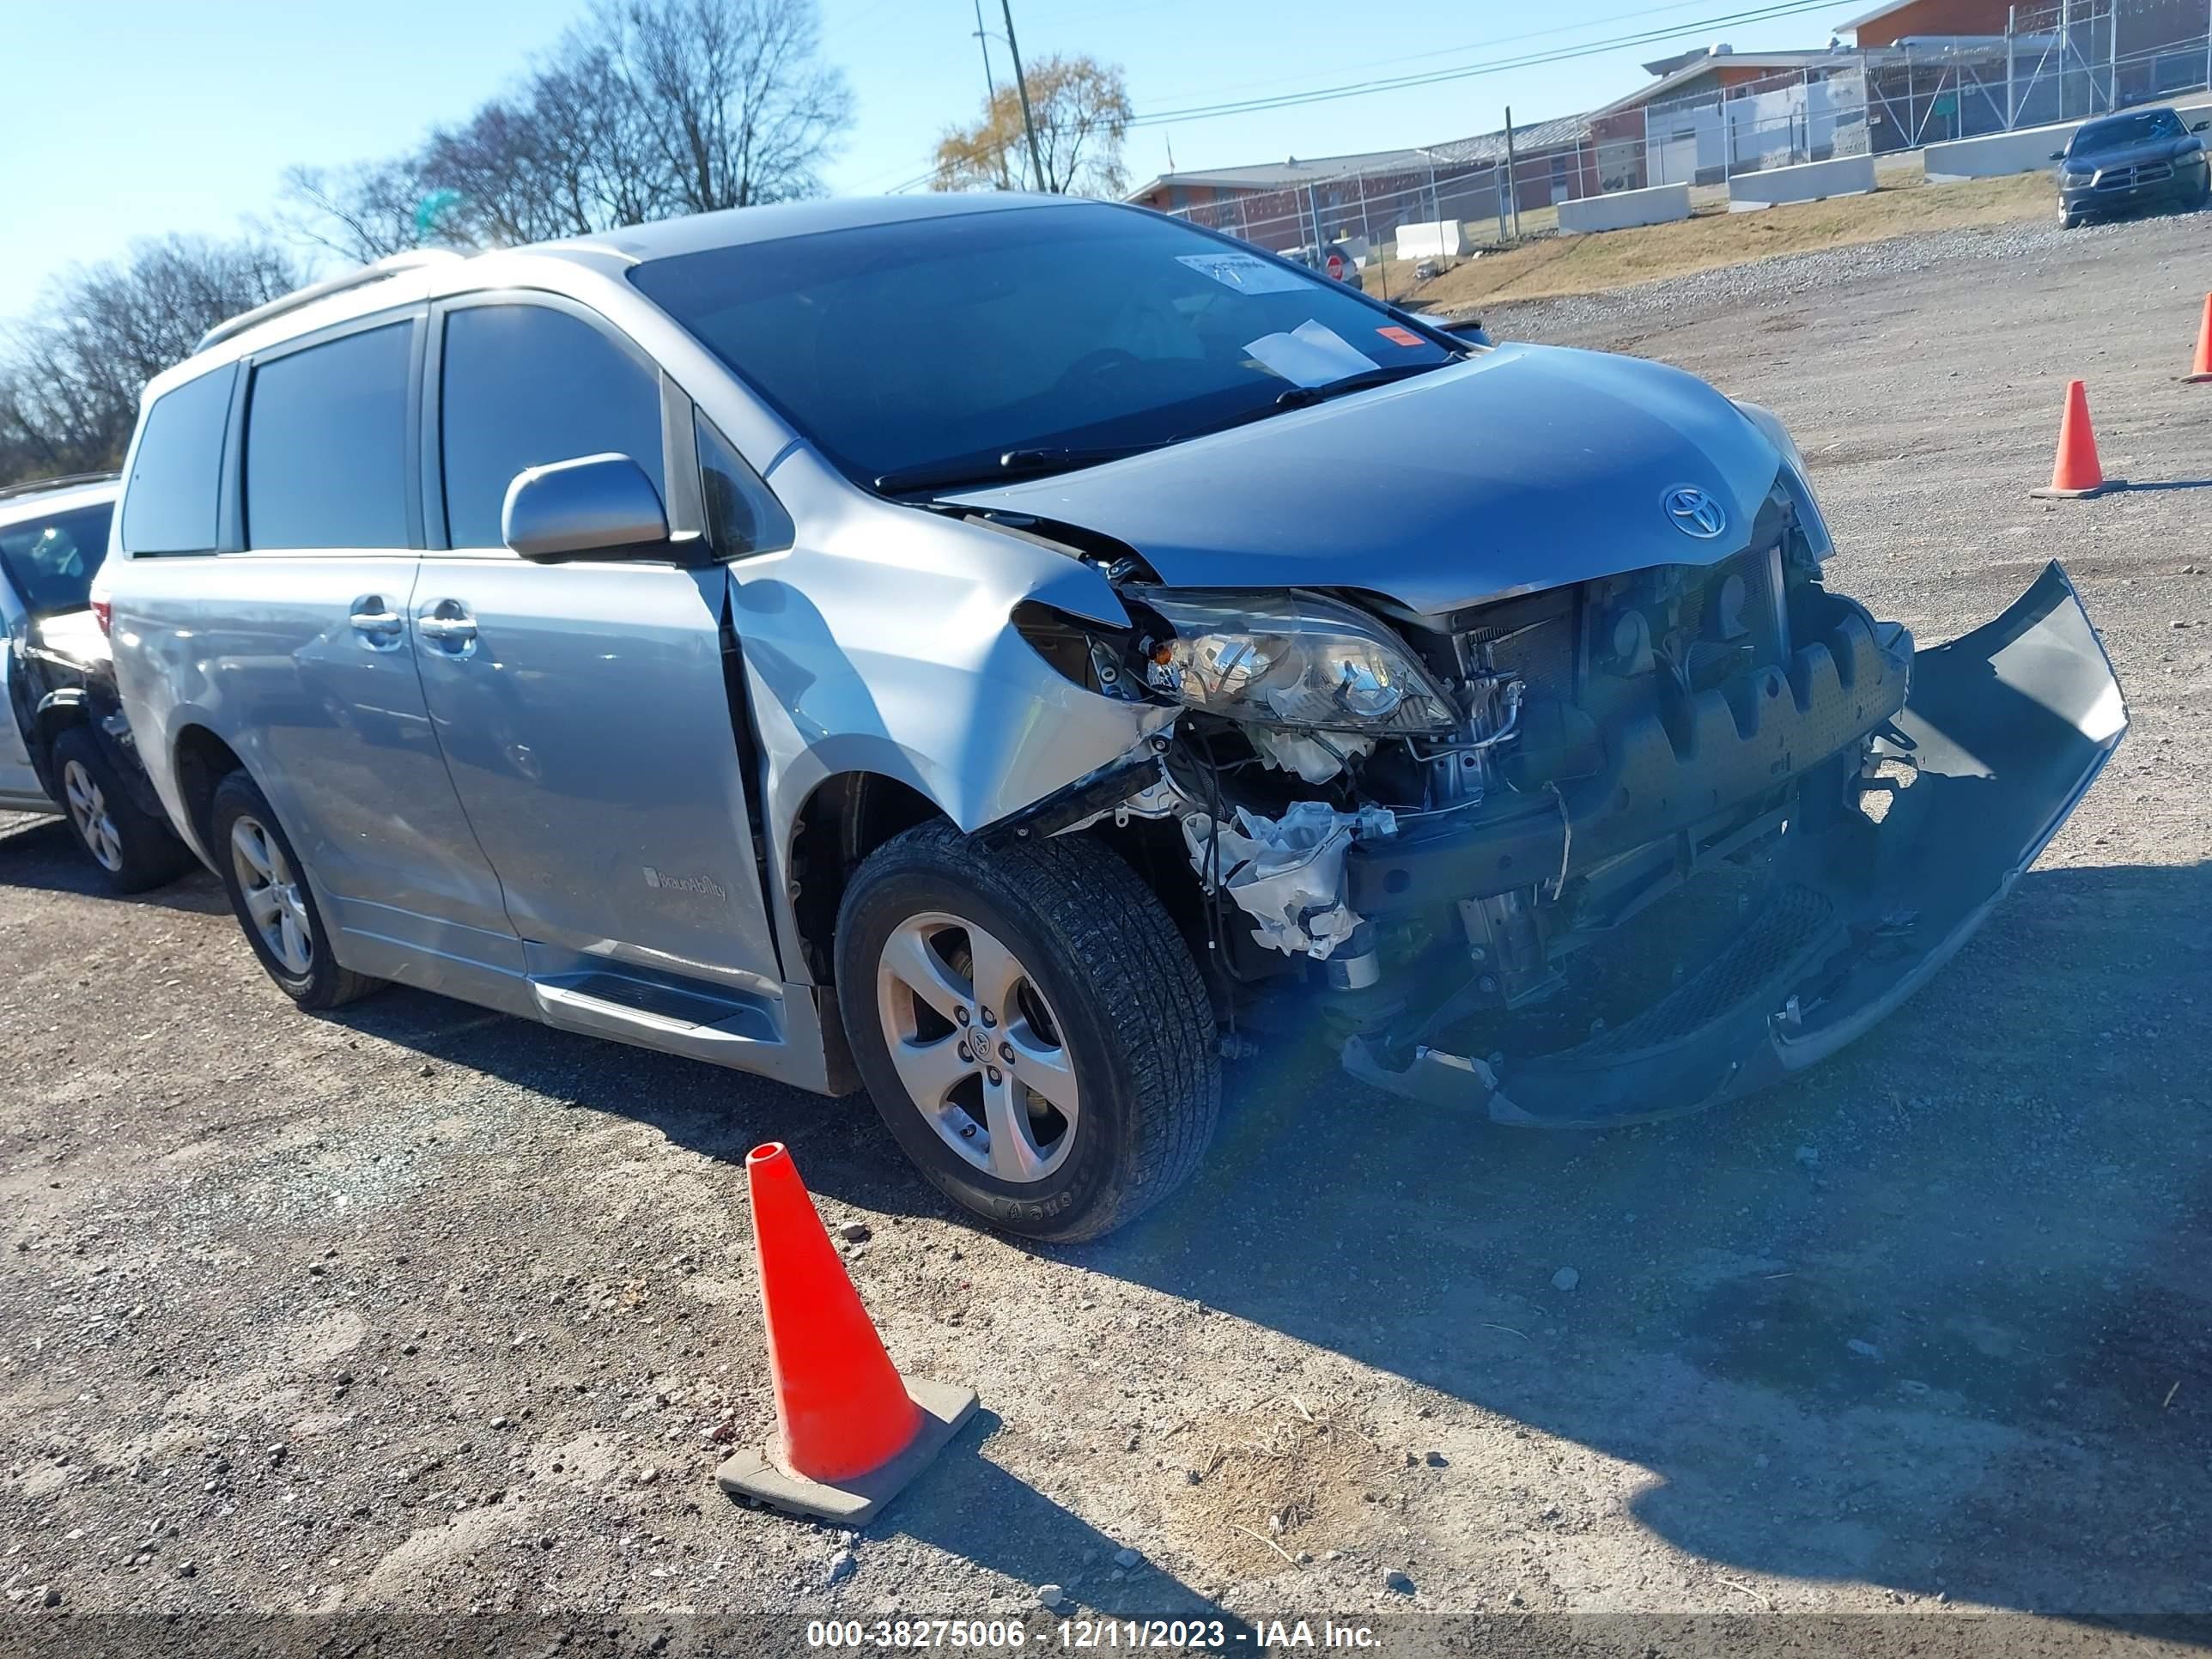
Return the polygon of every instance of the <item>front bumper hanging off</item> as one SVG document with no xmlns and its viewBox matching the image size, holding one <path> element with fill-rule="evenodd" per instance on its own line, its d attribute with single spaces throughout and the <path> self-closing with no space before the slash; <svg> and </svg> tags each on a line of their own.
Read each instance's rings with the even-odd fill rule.
<svg viewBox="0 0 2212 1659">
<path fill-rule="evenodd" d="M 1389 1090 L 1524 1126 L 1606 1127 L 1676 1115 L 1749 1093 L 1826 1058 L 1887 1015 L 1960 946 L 2056 833 L 2123 738 L 2129 723 L 2119 685 L 2069 577 L 2054 562 L 2021 599 L 1981 629 L 1912 657 L 1910 696 L 1895 718 L 1917 770 L 1879 823 L 1846 812 L 1832 829 L 1791 835 L 1767 900 L 1723 952 L 1632 1020 L 1571 1049 L 1525 1058 L 1462 1056 L 1419 1039 L 1397 1045 L 1358 1035 L 1346 1042 L 1341 1060 L 1352 1075 Z"/>
</svg>

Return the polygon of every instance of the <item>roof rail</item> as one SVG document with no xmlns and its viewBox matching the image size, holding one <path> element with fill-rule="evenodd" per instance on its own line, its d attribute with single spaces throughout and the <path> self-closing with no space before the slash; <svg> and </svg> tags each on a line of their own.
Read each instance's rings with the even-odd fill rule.
<svg viewBox="0 0 2212 1659">
<path fill-rule="evenodd" d="M 357 269 L 307 286 L 221 323 L 207 331 L 193 348 L 196 353 L 264 322 L 325 298 L 422 267 L 457 261 L 465 256 L 450 249 L 419 248 L 392 254 Z"/>
<path fill-rule="evenodd" d="M 113 471 L 89 471 L 27 481 L 0 487 L 0 501 L 48 491 L 83 485 L 115 481 L 121 475 Z"/>
</svg>

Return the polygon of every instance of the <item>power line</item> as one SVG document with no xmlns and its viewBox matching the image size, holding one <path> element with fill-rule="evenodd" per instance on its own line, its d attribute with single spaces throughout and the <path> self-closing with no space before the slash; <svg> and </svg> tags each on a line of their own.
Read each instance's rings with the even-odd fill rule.
<svg viewBox="0 0 2212 1659">
<path fill-rule="evenodd" d="M 1711 0 L 1670 0 L 1666 3 L 1497 38 L 1480 43 L 1466 43 L 1339 65 L 1340 70 L 1366 70 L 1426 61 L 1518 42 L 1575 33 L 1613 23 L 1689 9 Z M 1302 77 L 1279 76 L 1257 81 L 1213 86 L 1207 90 L 1216 94 L 1294 84 Z M 1163 96 L 1182 96 L 1187 94 L 1170 93 Z"/>
<path fill-rule="evenodd" d="M 1132 118 L 1131 127 L 1147 127 L 1172 122 L 1209 119 L 1366 96 L 1577 59 L 1633 46 L 1649 45 L 1730 25 L 1774 21 L 1813 11 L 1832 9 L 1833 0 L 1784 0 L 1772 3 L 1583 43 L 1398 76 L 1374 79 L 1262 98 L 1143 112 Z M 952 169 L 940 163 L 891 188 L 893 195 L 925 185 Z M 1630 13 L 1625 18 L 1649 14 Z"/>
<path fill-rule="evenodd" d="M 1400 76 L 1376 79 L 1257 99 L 1152 112 L 1136 116 L 1132 126 L 1159 125 L 1170 121 L 1203 119 L 1323 102 L 1442 83 L 1517 69 L 1564 62 L 1627 47 L 1653 44 L 1688 33 L 1735 24 L 1767 21 L 1816 10 L 1832 10 L 1832 0 L 1784 0 L 1784 3 L 1772 4 L 1606 40 Z"/>
</svg>

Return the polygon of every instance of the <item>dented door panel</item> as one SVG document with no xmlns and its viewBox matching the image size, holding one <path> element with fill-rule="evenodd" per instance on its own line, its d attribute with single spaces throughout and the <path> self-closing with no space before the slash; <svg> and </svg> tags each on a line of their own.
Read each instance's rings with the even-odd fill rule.
<svg viewBox="0 0 2212 1659">
<path fill-rule="evenodd" d="M 890 515 L 824 472 L 809 451 L 794 447 L 769 480 L 802 530 L 799 545 L 730 565 L 732 612 L 768 775 L 766 818 L 781 872 L 805 800 L 825 780 L 847 772 L 872 773 L 912 786 L 966 831 L 984 827 L 1107 763 L 1174 716 L 1174 709 L 1109 699 L 1079 688 L 1050 667 L 1009 623 L 1016 604 L 1031 599 L 1109 623 L 1126 624 L 1127 617 L 1104 577 L 1069 555 L 956 519 L 912 512 Z M 788 895 L 777 879 L 778 929 L 793 936 Z"/>
</svg>

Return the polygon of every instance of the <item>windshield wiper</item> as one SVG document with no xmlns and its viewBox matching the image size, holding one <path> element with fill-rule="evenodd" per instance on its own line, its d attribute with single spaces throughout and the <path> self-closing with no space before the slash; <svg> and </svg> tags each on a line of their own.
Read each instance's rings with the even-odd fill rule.
<svg viewBox="0 0 2212 1659">
<path fill-rule="evenodd" d="M 1292 386 L 1276 397 L 1273 406 L 1278 409 L 1293 409 L 1305 407 L 1348 393 L 1389 383 L 1445 366 L 1442 362 L 1380 366 L 1317 386 Z"/>
<path fill-rule="evenodd" d="M 876 489 L 889 494 L 922 489 L 942 489 L 958 486 L 981 485 L 1103 464 L 1162 447 L 1158 441 L 1103 447 L 1026 447 L 1006 449 L 993 461 L 963 460 L 894 469 L 874 479 Z"/>
</svg>

